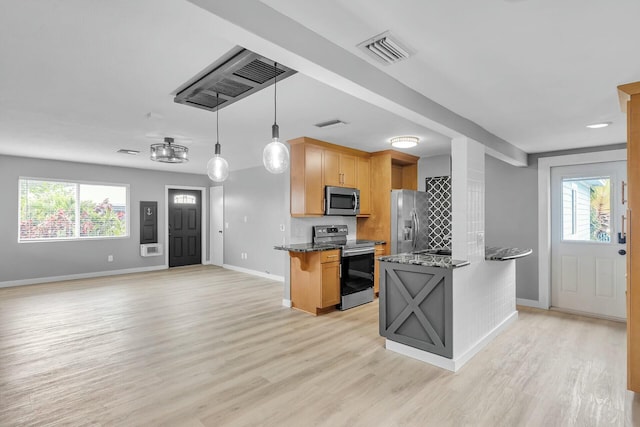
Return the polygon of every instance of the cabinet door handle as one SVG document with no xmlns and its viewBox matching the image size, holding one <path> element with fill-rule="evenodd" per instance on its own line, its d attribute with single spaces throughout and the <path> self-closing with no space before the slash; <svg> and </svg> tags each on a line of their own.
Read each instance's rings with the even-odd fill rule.
<svg viewBox="0 0 640 427">
<path fill-rule="evenodd" d="M 626 238 L 626 217 L 627 216 L 623 215 L 621 217 L 621 230 L 622 238 Z"/>
<path fill-rule="evenodd" d="M 338 257 L 338 255 L 328 255 L 327 258 L 334 258 Z"/>
<path fill-rule="evenodd" d="M 623 204 L 627 203 L 627 200 L 625 198 L 625 188 L 627 185 L 628 184 L 624 181 L 622 181 L 621 184 L 621 203 Z"/>
</svg>

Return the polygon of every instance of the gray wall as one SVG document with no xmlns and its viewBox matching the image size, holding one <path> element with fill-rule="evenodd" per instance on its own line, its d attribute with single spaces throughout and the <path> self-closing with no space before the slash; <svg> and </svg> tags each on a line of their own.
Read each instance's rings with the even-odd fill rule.
<svg viewBox="0 0 640 427">
<path fill-rule="evenodd" d="M 289 218 L 288 195 L 287 185 L 289 177 L 288 173 L 274 175 L 268 172 L 263 166 L 231 172 L 228 179 L 224 183 L 224 220 L 225 224 L 224 255 L 224 263 L 230 265 L 284 277 L 285 265 L 283 258 L 286 252 L 273 250 L 274 246 L 284 243 L 286 231 L 280 231 L 281 224 L 288 230 Z M 243 252 L 247 254 L 247 259 L 240 258 Z"/>
<path fill-rule="evenodd" d="M 430 177 L 447 176 L 451 176 L 451 156 L 447 154 L 448 155 L 442 155 L 420 158 L 418 162 L 418 191 L 426 191 L 426 185 L 425 178 Z"/>
<path fill-rule="evenodd" d="M 538 191 L 537 176 L 538 159 L 542 157 L 550 157 L 620 149 L 626 149 L 625 143 L 611 145 L 533 154 L 528 155 L 529 166 L 523 168 L 512 166 L 487 155 L 485 165 L 485 203 L 485 241 L 488 246 L 512 246 L 533 249 L 533 255 L 516 261 L 516 298 L 528 299 L 537 301 L 539 297 L 538 268 Z"/>
<path fill-rule="evenodd" d="M 538 199 L 537 176 L 537 162 L 523 168 L 513 166 L 488 155 L 485 158 L 485 241 L 487 246 L 501 246 L 525 248 L 533 248 L 533 254 L 525 258 L 516 261 L 516 297 L 525 299 L 538 300 Z"/>
<path fill-rule="evenodd" d="M 139 253 L 139 201 L 157 201 L 159 213 L 159 241 L 166 249 L 164 231 L 166 227 L 165 212 L 165 185 L 209 187 L 210 182 L 207 176 L 68 162 L 5 156 L 0 156 L 0 191 L 3 201 L 0 211 L 0 221 L 3 225 L 0 231 L 0 282 L 23 280 L 137 268 L 141 268 L 164 265 L 164 256 L 142 258 Z M 18 223 L 18 176 L 130 184 L 130 237 L 122 239 L 84 240 L 78 241 L 17 243 Z M 114 261 L 109 263 L 106 258 L 110 254 L 114 254 Z M 208 242 L 204 241 L 203 250 L 207 250 Z"/>
</svg>

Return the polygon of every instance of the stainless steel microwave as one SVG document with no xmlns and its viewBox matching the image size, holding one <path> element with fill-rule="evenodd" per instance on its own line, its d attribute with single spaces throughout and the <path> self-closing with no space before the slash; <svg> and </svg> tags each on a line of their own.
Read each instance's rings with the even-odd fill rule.
<svg viewBox="0 0 640 427">
<path fill-rule="evenodd" d="M 325 186 L 325 207 L 324 214 L 327 215 L 354 216 L 359 214 L 360 210 L 360 190 L 353 188 L 349 188 L 330 186 Z"/>
</svg>

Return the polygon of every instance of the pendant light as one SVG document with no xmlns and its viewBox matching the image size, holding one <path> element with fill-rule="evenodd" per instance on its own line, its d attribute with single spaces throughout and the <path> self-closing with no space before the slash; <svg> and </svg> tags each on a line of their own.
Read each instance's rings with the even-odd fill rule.
<svg viewBox="0 0 640 427">
<path fill-rule="evenodd" d="M 215 153 L 214 157 L 209 160 L 207 164 L 207 173 L 210 179 L 216 182 L 221 182 L 225 181 L 229 174 L 229 169 L 228 162 L 224 158 L 220 157 L 221 147 L 219 141 L 219 94 L 216 92 L 216 136 Z"/>
<path fill-rule="evenodd" d="M 276 174 L 283 173 L 287 168 L 289 164 L 289 152 L 286 146 L 279 141 L 279 128 L 277 124 L 277 63 L 274 62 L 274 123 L 272 127 L 272 142 L 266 145 L 263 152 L 263 163 L 266 169 L 271 173 Z"/>
</svg>

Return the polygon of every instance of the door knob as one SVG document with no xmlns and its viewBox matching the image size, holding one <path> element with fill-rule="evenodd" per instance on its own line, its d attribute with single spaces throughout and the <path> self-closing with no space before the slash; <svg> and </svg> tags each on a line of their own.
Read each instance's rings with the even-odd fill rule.
<svg viewBox="0 0 640 427">
<path fill-rule="evenodd" d="M 621 248 L 618 252 L 619 255 L 626 255 L 626 250 L 622 249 Z"/>
</svg>

